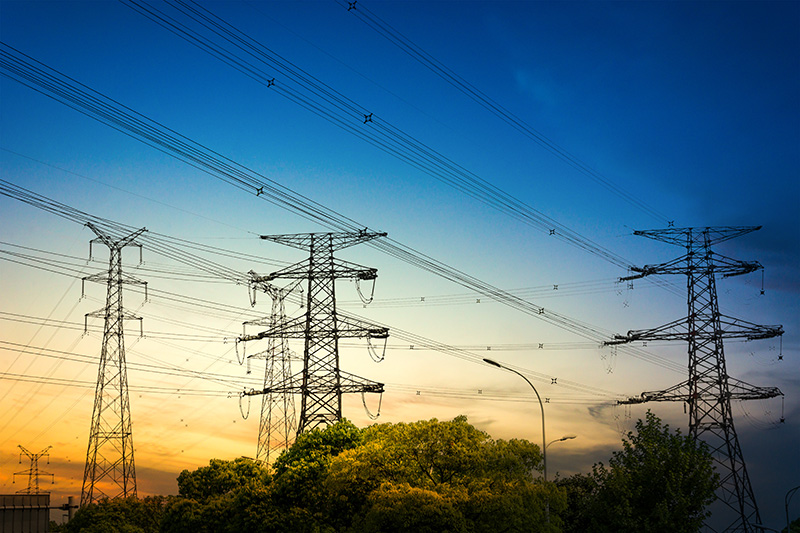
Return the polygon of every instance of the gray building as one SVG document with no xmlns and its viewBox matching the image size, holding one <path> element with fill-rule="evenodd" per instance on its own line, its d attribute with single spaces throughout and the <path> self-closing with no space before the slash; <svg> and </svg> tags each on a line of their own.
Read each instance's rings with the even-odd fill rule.
<svg viewBox="0 0 800 533">
<path fill-rule="evenodd" d="M 38 494 L 22 494 L 0 495 L 0 533 L 47 533 L 49 529 L 49 515 L 50 493 L 40 493 Z"/>
</svg>

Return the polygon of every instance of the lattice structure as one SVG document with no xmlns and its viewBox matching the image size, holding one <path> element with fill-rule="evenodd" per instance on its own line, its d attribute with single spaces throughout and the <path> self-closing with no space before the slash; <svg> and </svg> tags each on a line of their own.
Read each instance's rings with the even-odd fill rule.
<svg viewBox="0 0 800 533">
<path fill-rule="evenodd" d="M 109 270 L 83 279 L 107 284 L 106 307 L 85 316 L 104 318 L 104 329 L 91 427 L 80 503 L 81 507 L 105 498 L 136 496 L 136 482 L 134 454 L 123 331 L 123 320 L 142 319 L 125 312 L 122 304 L 123 284 L 147 284 L 131 276 L 122 276 L 122 249 L 127 246 L 139 246 L 134 240 L 147 229 L 141 229 L 124 237 L 116 238 L 103 233 L 93 225 L 87 224 L 97 236 L 91 243 L 100 242 L 109 248 Z"/>
<path fill-rule="evenodd" d="M 245 335 L 239 338 L 240 342 L 272 337 L 304 340 L 303 370 L 289 379 L 260 391 L 249 391 L 244 395 L 276 394 L 301 394 L 301 409 L 297 429 L 297 433 L 334 423 L 342 419 L 342 393 L 383 393 L 383 384 L 369 381 L 342 371 L 339 365 L 338 342 L 340 338 L 387 338 L 389 330 L 336 314 L 335 279 L 375 280 L 378 270 L 335 259 L 333 252 L 386 235 L 365 231 L 350 233 L 314 233 L 290 235 L 260 236 L 262 238 L 310 252 L 308 259 L 263 277 L 259 281 L 268 282 L 278 279 L 306 280 L 305 315 L 285 320 L 280 324 L 256 335 Z"/>
<path fill-rule="evenodd" d="M 52 448 L 50 445 L 39 453 L 32 453 L 22 446 L 18 445 L 21 451 L 20 456 L 20 463 L 23 454 L 30 459 L 30 468 L 26 471 L 14 473 L 14 482 L 16 475 L 28 475 L 28 483 L 27 488 L 17 491 L 18 494 L 49 494 L 49 491 L 44 491 L 40 490 L 39 481 L 39 477 L 44 476 L 50 476 L 54 480 L 54 474 L 39 470 L 38 462 L 41 457 L 49 456 L 48 450 Z"/>
<path fill-rule="evenodd" d="M 262 396 L 256 459 L 268 464 L 284 450 L 288 448 L 294 440 L 294 434 L 297 425 L 294 398 L 293 394 L 282 394 L 271 391 L 274 386 L 291 380 L 291 352 L 286 338 L 282 336 L 269 336 L 267 350 L 247 356 L 248 364 L 250 359 L 265 359 L 265 372 L 262 390 L 267 391 Z M 272 300 L 272 307 L 270 316 L 260 320 L 247 321 L 243 324 L 245 336 L 247 326 L 266 326 L 270 330 L 274 330 L 286 321 L 285 306 L 285 299 L 295 286 L 280 288 L 266 282 L 257 273 L 250 271 L 250 286 L 252 291 L 251 304 L 255 306 L 255 293 L 260 290 L 268 294 Z"/>
<path fill-rule="evenodd" d="M 688 298 L 688 316 L 654 329 L 631 331 L 606 343 L 613 344 L 654 340 L 681 340 L 688 343 L 689 377 L 687 381 L 662 391 L 646 392 L 623 403 L 641 403 L 651 401 L 683 401 L 688 405 L 690 434 L 708 443 L 722 481 L 717 496 L 725 505 L 730 522 L 725 531 L 756 531 L 753 524 L 760 524 L 761 520 L 734 425 L 731 409 L 731 400 L 765 399 L 784 395 L 778 388 L 756 387 L 728 376 L 722 339 L 733 338 L 750 340 L 765 339 L 784 334 L 782 326 L 761 326 L 723 315 L 719 311 L 716 288 L 716 276 L 729 277 L 750 273 L 763 268 L 759 263 L 734 260 L 712 252 L 712 245 L 758 230 L 760 227 L 667 228 L 663 230 L 639 231 L 635 234 L 686 248 L 687 254 L 667 263 L 631 268 L 636 274 L 622 279 L 628 280 L 656 274 L 681 274 L 687 276 Z"/>
</svg>

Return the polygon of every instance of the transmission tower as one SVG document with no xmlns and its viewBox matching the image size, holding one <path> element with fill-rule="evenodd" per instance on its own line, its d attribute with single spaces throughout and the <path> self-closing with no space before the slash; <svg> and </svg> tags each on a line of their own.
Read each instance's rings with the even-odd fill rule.
<svg viewBox="0 0 800 533">
<path fill-rule="evenodd" d="M 297 434 L 333 423 L 342 419 L 342 393 L 383 393 L 383 384 L 369 381 L 340 370 L 338 346 L 339 339 L 362 337 L 387 339 L 388 329 L 336 314 L 335 279 L 348 278 L 359 281 L 376 279 L 378 270 L 335 259 L 335 251 L 387 235 L 365 231 L 349 233 L 314 233 L 290 235 L 261 236 L 261 238 L 308 251 L 308 259 L 263 277 L 256 278 L 255 282 L 267 282 L 281 278 L 307 281 L 306 308 L 305 314 L 293 319 L 286 319 L 274 327 L 255 335 L 243 335 L 238 341 L 243 342 L 269 337 L 304 339 L 303 370 L 294 376 L 261 391 L 248 391 L 243 395 L 278 394 L 301 394 L 301 410 L 297 428 Z"/>
<path fill-rule="evenodd" d="M 20 463 L 21 463 L 23 454 L 30 459 L 30 468 L 26 471 L 14 473 L 13 476 L 20 475 L 28 475 L 28 488 L 17 491 L 18 494 L 45 494 L 50 493 L 47 491 L 40 491 L 39 484 L 39 476 L 51 476 L 54 483 L 54 474 L 39 470 L 38 462 L 41 457 L 47 456 L 49 461 L 49 450 L 53 446 L 49 446 L 38 453 L 32 453 L 22 446 L 18 445 L 21 451 L 20 456 Z"/>
<path fill-rule="evenodd" d="M 680 340 L 688 342 L 689 380 L 662 391 L 645 392 L 622 403 L 641 403 L 651 401 L 683 401 L 688 405 L 690 434 L 708 444 L 720 476 L 718 499 L 724 502 L 731 520 L 725 531 L 755 531 L 754 524 L 760 524 L 761 520 L 734 426 L 731 410 L 731 400 L 765 399 L 784 395 L 778 388 L 756 387 L 728 376 L 723 347 L 723 338 L 752 340 L 772 338 L 783 334 L 783 326 L 762 326 L 723 315 L 719 311 L 715 281 L 717 274 L 725 278 L 750 273 L 763 268 L 759 263 L 734 260 L 713 252 L 712 245 L 757 231 L 759 227 L 670 228 L 661 230 L 635 231 L 634 234 L 686 248 L 686 254 L 667 263 L 631 268 L 636 274 L 621 279 L 630 280 L 656 274 L 682 274 L 688 277 L 688 313 L 686 317 L 653 329 L 632 331 L 605 344 L 614 344 L 654 340 Z"/>
<path fill-rule="evenodd" d="M 247 356 L 249 373 L 249 359 L 266 359 L 263 390 L 268 392 L 263 393 L 261 406 L 256 460 L 269 464 L 271 459 L 290 446 L 293 441 L 296 424 L 294 395 L 271 392 L 274 385 L 291 381 L 291 353 L 285 336 L 269 336 L 267 350 Z M 272 307 L 270 316 L 263 319 L 244 322 L 242 327 L 253 326 L 266 326 L 272 331 L 285 322 L 285 299 L 296 285 L 286 288 L 280 288 L 264 281 L 257 273 L 250 271 L 251 305 L 255 305 L 256 290 L 260 290 L 268 294 L 272 300 Z M 240 340 L 237 339 L 237 354 Z"/>
<path fill-rule="evenodd" d="M 86 315 L 86 317 L 104 317 L 104 330 L 93 411 L 81 497 L 81 507 L 105 498 L 136 496 L 136 481 L 132 432 L 124 343 L 123 322 L 130 319 L 142 319 L 124 311 L 122 304 L 123 284 L 140 284 L 146 287 L 146 283 L 122 272 L 122 249 L 127 246 L 139 246 L 134 240 L 147 229 L 143 228 L 124 237 L 116 238 L 103 233 L 89 222 L 88 225 L 98 237 L 90 242 L 90 259 L 91 255 L 91 243 L 100 242 L 109 248 L 109 267 L 107 271 L 87 277 L 83 280 L 107 283 L 106 307 Z"/>
</svg>

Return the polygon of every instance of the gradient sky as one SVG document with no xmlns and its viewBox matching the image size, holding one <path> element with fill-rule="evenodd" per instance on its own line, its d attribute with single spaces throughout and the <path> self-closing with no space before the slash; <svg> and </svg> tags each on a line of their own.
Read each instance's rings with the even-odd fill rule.
<svg viewBox="0 0 800 533">
<path fill-rule="evenodd" d="M 759 324 L 783 324 L 782 340 L 725 344 L 729 375 L 758 386 L 778 386 L 786 397 L 734 405 L 736 426 L 764 521 L 769 527 L 783 528 L 783 495 L 800 481 L 798 371 L 800 231 L 800 4 L 793 2 L 358 2 L 444 65 L 626 194 L 602 186 L 507 125 L 393 45 L 337 2 L 210 2 L 203 5 L 263 45 L 398 129 L 570 230 L 637 265 L 660 263 L 681 255 L 680 249 L 633 236 L 633 230 L 667 226 L 763 225 L 761 230 L 718 246 L 720 254 L 765 265 L 764 295 L 760 273 L 717 282 L 722 312 Z M 191 45 L 120 2 L 0 2 L 0 41 L 102 94 L 402 244 L 607 334 L 654 327 L 686 315 L 685 278 L 669 279 L 668 290 L 642 279 L 631 287 L 614 283 L 627 270 L 488 207 L 337 127 Z M 601 337 L 589 341 L 363 245 L 340 252 L 339 257 L 379 269 L 374 303 L 364 308 L 351 281 L 337 284 L 340 308 L 411 334 L 470 351 L 457 356 L 422 348 L 406 334 L 391 337 L 384 362 L 372 363 L 363 342 L 349 342 L 341 350 L 342 369 L 386 384 L 379 422 L 465 416 L 495 437 L 541 440 L 538 407 L 524 381 L 479 362 L 485 356 L 525 370 L 547 403 L 547 440 L 572 432 L 579 437 L 549 448 L 549 473 L 588 472 L 595 461 L 606 460 L 646 407 L 685 432 L 688 419 L 681 405 L 615 406 L 616 399 L 666 388 L 686 379 L 686 346 L 650 345 L 635 353 L 598 347 Z M 101 218 L 258 257 L 263 261 L 203 256 L 243 272 L 266 273 L 303 258 L 302 252 L 259 240 L 258 235 L 329 230 L 243 192 L 12 80 L 0 71 L 0 178 Z M 0 467 L 0 492 L 21 489 L 17 444 L 34 451 L 53 445 L 47 470 L 55 474 L 54 502 L 80 493 L 101 332 L 82 333 L 83 315 L 104 306 L 104 286 L 88 283 L 82 300 L 80 277 L 104 270 L 107 253 L 98 247 L 88 263 L 90 230 L 9 198 L 0 201 Z M 126 269 L 156 289 L 234 307 L 229 314 L 126 291 L 125 308 L 143 317 L 144 338 L 128 323 L 127 348 L 139 494 L 175 492 L 178 472 L 221 458 L 255 455 L 258 422 L 255 402 L 248 420 L 241 418 L 236 392 L 258 384 L 264 362 L 255 361 L 248 376 L 231 345 L 245 320 L 270 313 L 266 294 L 250 309 L 246 288 L 221 280 L 198 279 L 195 272 L 143 247 L 144 266 L 133 249 L 125 251 Z M 81 265 L 81 273 L 72 277 L 20 264 L 14 252 Z M 371 423 L 358 396 L 345 400 L 345 415 L 361 427 Z M 184 370 L 169 375 L 133 369 L 134 362 Z M 189 369 L 225 376 L 217 381 L 191 377 Z M 69 322 L 69 329 L 42 325 L 44 319 Z M 378 398 L 366 397 L 374 413 Z"/>
</svg>

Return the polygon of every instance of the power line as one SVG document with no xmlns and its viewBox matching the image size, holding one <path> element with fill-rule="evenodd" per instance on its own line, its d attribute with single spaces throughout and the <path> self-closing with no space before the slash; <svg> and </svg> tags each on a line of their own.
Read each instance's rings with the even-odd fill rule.
<svg viewBox="0 0 800 533">
<path fill-rule="evenodd" d="M 547 137 L 443 64 L 385 21 L 380 18 L 361 3 L 340 0 L 336 1 L 379 34 L 415 60 L 516 130 L 583 174 L 637 208 L 663 223 L 668 221 L 667 217 L 659 211 L 617 185 Z"/>
<path fill-rule="evenodd" d="M 620 256 L 576 232 L 493 185 L 360 105 L 195 2 L 176 0 L 167 3 L 193 27 L 144 1 L 120 0 L 125 4 L 176 35 L 268 88 L 337 126 L 434 178 L 515 219 L 623 268 L 627 268 L 631 263 Z M 275 70 L 282 79 L 265 72 L 259 64 Z M 351 231 L 358 228 L 346 228 Z"/>
</svg>

